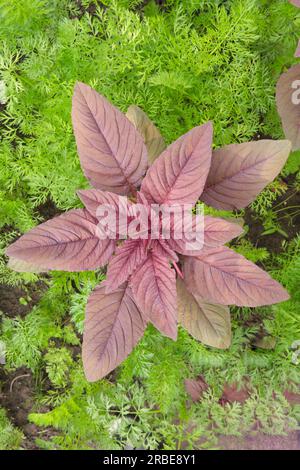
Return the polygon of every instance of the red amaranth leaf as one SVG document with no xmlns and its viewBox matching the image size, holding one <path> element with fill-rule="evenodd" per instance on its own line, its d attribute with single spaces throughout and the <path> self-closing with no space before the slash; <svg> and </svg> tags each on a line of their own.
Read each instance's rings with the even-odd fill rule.
<svg viewBox="0 0 300 470">
<path fill-rule="evenodd" d="M 107 239 L 103 240 L 99 238 L 99 230 L 97 226 L 97 220 L 93 218 L 87 210 L 83 209 L 74 209 L 37 226 L 20 238 L 7 248 L 6 254 L 10 257 L 38 266 L 40 270 L 46 269 L 69 271 L 76 271 L 93 270 L 106 264 L 110 258 L 115 248 L 115 241 Z"/>
<path fill-rule="evenodd" d="M 236 223 L 232 223 L 224 219 L 207 216 L 204 216 L 204 240 L 203 248 L 196 250 L 189 249 L 190 242 L 185 235 L 195 233 L 195 219 L 192 220 L 193 225 L 192 230 L 189 231 L 189 227 L 186 227 L 182 237 L 182 239 L 177 239 L 171 238 L 168 242 L 171 248 L 180 254 L 191 256 L 201 254 L 202 250 L 221 246 L 233 239 L 239 236 L 243 233 L 243 228 Z"/>
<path fill-rule="evenodd" d="M 295 393 L 288 390 L 286 390 L 283 392 L 284 396 L 288 402 L 292 405 L 300 405 L 300 393 Z"/>
<path fill-rule="evenodd" d="M 137 106 L 132 105 L 127 109 L 126 117 L 130 120 L 138 131 L 142 135 L 148 154 L 148 159 L 151 164 L 162 152 L 166 146 L 160 132 L 149 118 L 145 112 Z"/>
<path fill-rule="evenodd" d="M 245 388 L 239 388 L 238 389 L 237 384 L 233 383 L 234 384 L 227 384 L 227 382 L 224 386 L 222 397 L 220 399 L 220 403 L 223 405 L 227 403 L 232 403 L 234 402 L 243 403 L 248 399 L 250 395 L 249 391 Z"/>
<path fill-rule="evenodd" d="M 215 302 L 219 304 L 255 307 L 256 306 L 273 304 L 287 300 L 289 296 L 286 290 L 276 281 L 271 278 L 269 274 L 259 268 L 254 264 L 246 259 L 241 255 L 226 247 L 220 247 L 204 252 L 203 255 L 192 257 L 185 257 L 183 269 L 185 281 L 188 286 L 190 291 L 206 300 L 210 302 Z"/>
<path fill-rule="evenodd" d="M 196 380 L 190 379 L 185 379 L 184 384 L 185 382 L 185 388 L 194 403 L 195 402 L 200 401 L 204 393 L 204 392 L 208 390 L 208 385 L 205 380 L 203 376 L 200 375 Z"/>
<path fill-rule="evenodd" d="M 111 192 L 107 191 L 103 191 L 96 189 L 89 189 L 85 190 L 78 190 L 77 194 L 87 209 L 93 217 L 97 218 L 97 209 L 102 205 L 110 205 L 117 210 L 121 208 L 125 210 L 131 204 L 129 200 L 126 196 L 121 196 Z"/>
<path fill-rule="evenodd" d="M 289 0 L 289 2 L 295 6 L 300 8 L 300 0 Z"/>
<path fill-rule="evenodd" d="M 47 272 L 48 270 L 44 268 L 44 269 L 39 267 L 38 265 L 28 262 L 10 257 L 8 261 L 7 266 L 11 269 L 17 272 L 25 272 L 40 273 Z"/>
<path fill-rule="evenodd" d="M 163 334 L 175 340 L 177 337 L 177 319 L 176 296 L 176 289 L 175 272 L 170 266 L 167 259 L 161 257 L 151 250 L 145 262 L 136 271 L 132 276 L 131 283 L 135 299 L 139 307 L 147 316 L 157 329 Z"/>
<path fill-rule="evenodd" d="M 281 75 L 277 83 L 276 92 L 276 97 L 277 109 L 281 119 L 283 128 L 286 138 L 291 141 L 293 150 L 298 150 L 300 147 L 300 95 L 299 91 L 300 75 L 300 64 L 296 64 L 285 73 Z"/>
<path fill-rule="evenodd" d="M 83 361 L 85 374 L 88 380 L 93 382 L 100 379 L 105 376 L 121 363 L 129 354 L 143 335 L 147 323 L 145 317 L 140 311 L 134 301 L 130 287 L 126 284 L 111 293 L 106 293 L 105 282 L 99 285 L 91 294 L 88 300 L 84 330 L 83 343 Z"/>
<path fill-rule="evenodd" d="M 151 246 L 153 249 L 157 254 L 157 255 L 172 261 L 177 262 L 180 260 L 174 250 L 172 250 L 169 244 L 169 240 L 159 239 L 161 240 L 152 240 Z"/>
<path fill-rule="evenodd" d="M 212 248 L 220 246 L 226 243 L 239 236 L 243 233 L 243 228 L 237 223 L 231 222 L 224 219 L 208 216 L 204 216 L 204 248 Z"/>
<path fill-rule="evenodd" d="M 141 184 L 142 178 L 147 168 L 147 152 L 141 136 L 126 116 L 89 86 L 83 83 L 77 83 L 74 90 L 72 110 L 72 121 L 82 168 L 86 176 L 91 182 L 94 187 L 105 190 L 125 195 L 131 192 Z"/>
<path fill-rule="evenodd" d="M 86 190 L 78 190 L 77 193 L 79 197 L 85 206 L 92 216 L 101 221 L 98 210 L 100 206 L 109 206 L 115 210 L 116 218 L 116 228 L 111 227 L 112 233 L 115 228 L 118 236 L 121 238 L 127 238 L 127 230 L 129 218 L 128 215 L 128 211 L 131 204 L 130 200 L 125 196 L 118 195 L 107 191 L 103 191 L 96 189 L 90 189 Z"/>
<path fill-rule="evenodd" d="M 177 279 L 177 287 L 178 321 L 194 338 L 209 346 L 221 349 L 228 349 L 231 343 L 231 322 L 229 308 L 226 306 L 209 303 L 198 296 L 189 292 L 187 286 L 184 281 Z"/>
<path fill-rule="evenodd" d="M 291 146 L 289 141 L 284 141 L 263 140 L 259 141 L 228 145 L 213 152 L 211 167 L 201 199 L 204 203 L 218 209 L 227 210 L 241 209 L 247 206 L 278 174 L 281 170 L 287 159 L 291 150 Z"/>
<path fill-rule="evenodd" d="M 172 205 L 177 203 L 182 204 L 195 204 L 203 190 L 204 186 L 209 170 L 211 158 L 211 153 L 212 135 L 213 131 L 211 122 L 204 125 L 196 127 L 181 137 L 169 146 L 155 161 L 148 171 L 142 183 L 141 190 L 146 196 L 148 200 L 156 203 Z"/>
<path fill-rule="evenodd" d="M 144 240 L 133 240 L 129 239 L 117 248 L 115 254 L 110 261 L 108 266 L 106 286 L 107 291 L 114 290 L 127 280 L 131 274 L 135 271 L 147 257 L 146 244 Z"/>
</svg>

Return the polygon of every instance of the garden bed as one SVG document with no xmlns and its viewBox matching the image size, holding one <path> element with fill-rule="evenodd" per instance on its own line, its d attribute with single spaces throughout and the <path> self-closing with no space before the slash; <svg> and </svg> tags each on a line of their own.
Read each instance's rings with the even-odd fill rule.
<svg viewBox="0 0 300 470">
<path fill-rule="evenodd" d="M 300 161 L 296 151 L 292 153 L 279 176 L 244 210 L 226 212 L 204 207 L 209 214 L 244 224 L 244 233 L 230 244 L 231 248 L 268 272 L 288 290 L 290 298 L 287 302 L 261 307 L 231 307 L 232 338 L 230 348 L 222 350 L 202 344 L 180 327 L 177 342 L 165 337 L 149 324 L 144 337 L 123 364 L 104 378 L 93 383 L 86 381 L 81 358 L 83 323 L 87 299 L 93 289 L 106 275 L 105 268 L 84 272 L 18 273 L 8 268 L 5 248 L 38 224 L 82 205 L 76 194 L 77 189 L 89 187 L 80 167 L 71 121 L 71 100 L 75 83 L 79 81 L 87 83 L 125 112 L 131 104 L 137 105 L 148 114 L 169 144 L 192 128 L 211 120 L 214 124 L 214 148 L 251 141 L 285 138 L 276 107 L 275 93 L 278 77 L 297 61 L 294 57 L 299 31 L 300 11 L 286 0 L 268 2 L 257 0 L 204 1 L 154 0 L 57 1 L 23 0 L 17 3 L 8 0 L 0 12 L 1 29 L 0 88 L 0 404 L 0 449 L 216 449 L 300 449 L 299 433 L 300 409 L 300 370 L 295 357 L 295 342 L 300 339 L 300 171 Z M 190 397 L 186 379 L 195 381 L 196 398 Z"/>
</svg>

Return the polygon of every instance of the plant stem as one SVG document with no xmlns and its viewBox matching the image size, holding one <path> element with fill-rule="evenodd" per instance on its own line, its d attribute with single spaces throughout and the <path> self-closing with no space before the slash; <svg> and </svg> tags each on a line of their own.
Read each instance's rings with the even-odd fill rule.
<svg viewBox="0 0 300 470">
<path fill-rule="evenodd" d="M 182 273 L 177 264 L 177 263 L 173 261 L 172 263 L 177 273 L 181 279 L 184 279 L 183 273 Z"/>
</svg>

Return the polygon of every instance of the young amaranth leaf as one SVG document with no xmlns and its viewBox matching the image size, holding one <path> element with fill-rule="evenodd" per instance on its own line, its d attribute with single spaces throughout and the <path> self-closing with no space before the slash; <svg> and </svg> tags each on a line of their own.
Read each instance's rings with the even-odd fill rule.
<svg viewBox="0 0 300 470">
<path fill-rule="evenodd" d="M 297 64 L 293 66 L 286 72 L 281 75 L 277 83 L 276 92 L 276 97 L 277 109 L 282 122 L 283 128 L 286 138 L 290 140 L 292 144 L 292 149 L 296 150 L 300 149 L 300 102 L 299 98 L 300 64 Z"/>
<path fill-rule="evenodd" d="M 137 130 L 142 136 L 148 153 L 148 160 L 151 165 L 157 157 L 161 154 L 166 147 L 164 140 L 160 132 L 147 115 L 142 109 L 135 105 L 131 105 L 127 110 L 126 117 L 130 120 Z"/>
<path fill-rule="evenodd" d="M 221 245 L 241 233 L 242 229 L 226 220 L 204 217 L 204 246 L 200 253 L 187 250 L 183 243 L 187 240 L 164 239 L 159 232 L 159 239 L 152 239 L 150 227 L 141 231 L 145 237 L 131 237 L 123 242 L 126 225 L 134 215 L 137 204 L 142 204 L 152 224 L 150 203 L 179 204 L 195 204 L 204 189 L 211 162 L 212 123 L 194 128 L 169 146 L 153 163 L 142 182 L 142 178 L 147 166 L 147 151 L 140 134 L 123 114 L 87 85 L 77 84 L 73 100 L 73 123 L 82 167 L 88 178 L 98 188 L 78 192 L 87 209 L 73 210 L 46 222 L 35 228 L 8 247 L 7 252 L 15 264 L 18 260 L 27 266 L 38 266 L 39 270 L 56 269 L 74 271 L 96 269 L 108 263 L 117 246 L 116 254 L 109 264 L 107 281 L 99 285 L 89 298 L 83 350 L 84 367 L 88 380 L 96 380 L 106 375 L 127 356 L 141 336 L 147 322 L 152 322 L 164 335 L 176 339 L 178 310 L 176 296 L 176 273 L 181 276 L 177 253 L 184 253 L 183 271 L 185 284 L 193 295 L 185 304 L 179 299 L 179 312 L 187 311 L 196 299 L 203 309 L 203 300 L 220 304 L 263 305 L 288 299 L 286 291 L 265 273 L 247 260 Z M 250 189 L 251 199 L 280 171 L 289 150 L 289 143 L 265 141 L 259 145 L 247 145 L 246 156 L 235 152 L 236 146 L 225 148 L 226 165 L 220 165 L 226 185 L 215 198 L 221 204 L 231 207 L 228 196 L 234 198 L 234 204 L 243 207 L 248 203 L 244 188 Z M 103 240 L 102 210 L 109 204 L 126 220 L 116 228 L 113 239 L 109 230 Z M 190 319 L 187 329 L 207 343 L 207 330 L 197 330 L 200 318 Z M 223 309 L 225 324 L 229 323 L 227 307 L 206 305 L 206 311 Z M 118 199 L 116 194 L 129 195 L 130 199 Z M 235 170 L 234 176 L 228 173 L 229 166 Z M 217 171 L 219 185 L 220 170 L 213 165 L 213 169 Z M 224 348 L 228 343 L 228 334 L 223 343 Z M 209 338 L 216 345 L 218 340 Z"/>
<path fill-rule="evenodd" d="M 213 129 L 211 122 L 194 128 L 182 136 L 169 146 L 158 158 L 149 169 L 142 183 L 141 191 L 147 198 L 151 202 L 170 205 L 175 204 L 195 204 L 203 190 L 210 166 L 212 150 L 211 151 Z"/>
</svg>

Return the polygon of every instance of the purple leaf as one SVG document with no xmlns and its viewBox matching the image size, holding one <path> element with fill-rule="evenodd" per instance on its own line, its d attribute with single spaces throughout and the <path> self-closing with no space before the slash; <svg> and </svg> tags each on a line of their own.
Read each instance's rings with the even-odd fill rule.
<svg viewBox="0 0 300 470">
<path fill-rule="evenodd" d="M 163 334 L 175 340 L 177 337 L 177 319 L 176 296 L 176 289 L 175 272 L 170 266 L 167 259 L 161 257 L 153 251 L 149 251 L 148 257 L 141 267 L 132 275 L 131 283 L 135 299 L 140 308 L 159 331 Z"/>
<path fill-rule="evenodd" d="M 96 189 L 90 189 L 88 190 L 82 190 L 76 191 L 79 197 L 91 215 L 101 221 L 101 217 L 99 215 L 99 208 L 102 206 L 106 206 L 111 208 L 111 210 L 115 210 L 116 218 L 116 222 L 115 227 L 111 227 L 111 233 L 113 234 L 115 228 L 117 235 L 121 238 L 127 238 L 127 230 L 129 218 L 128 217 L 128 211 L 131 204 L 129 200 L 126 196 L 121 196 L 107 191 L 103 191 Z M 109 226 L 108 231 L 109 233 Z"/>
<path fill-rule="evenodd" d="M 174 250 L 170 247 L 169 240 L 160 239 L 158 240 L 152 240 L 152 242 L 151 246 L 158 256 L 177 262 L 180 260 Z"/>
<path fill-rule="evenodd" d="M 195 233 L 195 219 L 193 219 L 193 227 L 189 232 L 189 227 L 186 227 L 185 233 L 183 233 L 182 239 L 170 239 L 168 242 L 171 248 L 180 254 L 191 256 L 200 255 L 203 249 L 208 249 L 220 246 L 239 236 L 243 233 L 243 228 L 236 223 L 232 223 L 220 218 L 216 218 L 208 216 L 204 216 L 204 240 L 203 248 L 196 250 L 189 250 L 189 241 L 186 235 Z"/>
<path fill-rule="evenodd" d="M 237 223 L 233 223 L 221 218 L 217 218 L 209 216 L 204 216 L 204 248 L 212 248 L 220 246 L 226 243 L 239 236 L 243 233 L 243 228 Z"/>
<path fill-rule="evenodd" d="M 289 2 L 295 6 L 300 8 L 300 0 L 289 0 Z"/>
<path fill-rule="evenodd" d="M 204 203 L 216 208 L 226 210 L 232 210 L 246 207 L 265 187 L 269 183 L 277 176 L 287 159 L 291 149 L 290 141 L 283 141 L 262 140 L 260 141 L 229 145 L 217 150 L 213 154 L 211 167 L 201 199 Z"/>
<path fill-rule="evenodd" d="M 205 380 L 203 376 L 199 376 L 196 380 L 190 379 L 185 379 L 184 384 L 185 382 L 185 388 L 187 392 L 191 398 L 194 402 L 200 401 L 205 391 L 207 391 L 209 387 Z"/>
<path fill-rule="evenodd" d="M 296 51 L 295 50 L 295 55 L 293 55 L 297 58 L 299 58 L 300 56 L 300 40 L 299 40 Z"/>
<path fill-rule="evenodd" d="M 134 191 L 141 184 L 142 178 L 147 168 L 147 152 L 141 136 L 126 116 L 89 86 L 82 83 L 77 83 L 74 90 L 72 112 L 73 126 L 82 167 L 86 176 L 94 187 L 124 195 Z"/>
<path fill-rule="evenodd" d="M 189 292 L 184 281 L 177 279 L 178 316 L 179 323 L 196 339 L 209 346 L 221 349 L 229 348 L 231 341 L 231 325 L 229 308 L 227 306 L 208 303 L 198 296 Z"/>
<path fill-rule="evenodd" d="M 231 384 L 225 383 L 224 386 L 222 397 L 220 398 L 220 402 L 223 406 L 227 403 L 235 403 L 233 402 L 243 403 L 248 399 L 250 395 L 249 391 L 246 387 L 240 388 L 239 389 L 236 383 Z"/>
<path fill-rule="evenodd" d="M 130 202 L 126 196 L 121 196 L 107 191 L 103 191 L 96 189 L 89 189 L 87 190 L 78 190 L 77 193 L 79 197 L 87 209 L 91 214 L 95 218 L 97 218 L 97 209 L 102 205 L 110 205 L 116 209 L 117 212 L 120 207 L 125 210 L 130 206 Z"/>
<path fill-rule="evenodd" d="M 69 271 L 77 271 L 92 270 L 100 267 L 106 264 L 111 256 L 115 248 L 115 242 L 108 239 L 103 240 L 99 238 L 99 230 L 97 226 L 97 220 L 92 217 L 86 209 L 76 209 L 65 213 L 36 227 L 24 235 L 7 248 L 6 254 L 10 257 L 38 266 L 40 270 L 46 269 Z"/>
<path fill-rule="evenodd" d="M 150 163 L 153 163 L 156 158 L 162 153 L 166 146 L 160 132 L 149 118 L 145 112 L 137 106 L 131 105 L 127 111 L 126 116 L 133 124 L 138 131 L 142 135 L 148 154 L 148 159 Z"/>
<path fill-rule="evenodd" d="M 137 267 L 138 268 L 147 257 L 146 244 L 144 240 L 129 240 L 131 239 L 125 241 L 122 245 L 118 247 L 108 266 L 106 287 L 107 291 L 114 290 L 127 280 Z"/>
<path fill-rule="evenodd" d="M 276 92 L 276 97 L 277 109 L 281 119 L 283 128 L 286 138 L 291 141 L 293 150 L 297 150 L 300 149 L 300 97 L 299 89 L 300 79 L 300 64 L 296 64 L 285 73 L 281 75 L 277 83 Z"/>
<path fill-rule="evenodd" d="M 214 302 L 225 305 L 233 305 L 255 307 L 257 306 L 273 304 L 287 300 L 289 296 L 287 292 L 278 282 L 274 280 L 265 272 L 239 254 L 226 247 L 220 247 L 204 252 L 202 256 L 192 257 L 185 257 L 184 262 L 183 271 L 186 284 L 191 292 L 210 302 Z"/>
<path fill-rule="evenodd" d="M 91 294 L 88 300 L 84 330 L 83 345 L 83 361 L 85 373 L 88 380 L 92 382 L 100 379 L 117 367 L 130 353 L 142 336 L 146 327 L 146 320 L 138 308 L 133 299 L 131 290 L 126 284 L 111 293 L 106 293 L 105 282 L 99 285 Z"/>
<path fill-rule="evenodd" d="M 35 264 L 10 257 L 8 261 L 7 266 L 11 269 L 17 272 L 22 272 L 41 273 L 46 272 L 49 270 L 41 268 L 37 265 Z"/>
<path fill-rule="evenodd" d="M 146 196 L 148 200 L 156 203 L 172 205 L 177 203 L 182 204 L 195 204 L 203 190 L 204 186 L 209 170 L 211 158 L 211 153 L 212 135 L 213 131 L 211 122 L 195 128 L 182 136 L 168 147 L 153 164 L 148 171 L 142 183 L 141 190 Z"/>
</svg>

